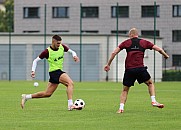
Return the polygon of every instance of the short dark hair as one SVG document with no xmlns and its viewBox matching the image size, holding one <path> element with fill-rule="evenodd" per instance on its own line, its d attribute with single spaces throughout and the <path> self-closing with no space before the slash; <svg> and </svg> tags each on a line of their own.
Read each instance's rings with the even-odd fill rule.
<svg viewBox="0 0 181 130">
<path fill-rule="evenodd" d="M 58 41 L 61 41 L 62 39 L 60 36 L 56 35 L 55 34 L 52 38 Z"/>
</svg>

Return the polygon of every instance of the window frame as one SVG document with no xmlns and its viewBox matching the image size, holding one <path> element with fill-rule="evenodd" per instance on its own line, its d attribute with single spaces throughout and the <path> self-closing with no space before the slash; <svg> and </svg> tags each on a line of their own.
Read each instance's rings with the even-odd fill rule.
<svg viewBox="0 0 181 130">
<path fill-rule="evenodd" d="M 181 42 L 181 30 L 172 30 L 172 42 Z M 175 34 L 175 35 L 174 34 Z M 175 36 L 176 35 L 176 36 Z"/>
<path fill-rule="evenodd" d="M 154 36 L 154 31 L 155 30 L 141 30 L 141 35 L 144 36 Z M 160 31 L 158 30 L 156 30 L 156 36 L 159 37 L 160 37 Z M 148 32 L 147 33 L 149 34 L 142 34 L 144 33 Z M 149 35 L 152 34 L 153 34 L 153 35 Z"/>
<path fill-rule="evenodd" d="M 52 18 L 69 18 L 69 7 L 66 6 L 66 7 L 63 7 L 63 6 L 54 6 L 52 7 Z M 66 9 L 64 10 L 64 13 L 62 13 L 63 15 L 59 14 L 60 13 L 60 9 Z M 55 14 L 55 13 L 57 13 Z M 56 12 L 55 12 L 56 11 Z"/>
<path fill-rule="evenodd" d="M 87 34 L 98 34 L 100 32 L 97 30 L 82 30 L 82 33 Z"/>
<path fill-rule="evenodd" d="M 127 30 L 118 30 L 118 34 L 128 35 L 129 31 Z M 117 30 L 111 30 L 111 34 L 117 34 Z"/>
<path fill-rule="evenodd" d="M 150 18 L 155 17 L 154 8 L 155 6 L 153 5 L 142 5 L 141 8 L 141 17 L 144 18 Z M 156 17 L 160 17 L 160 5 L 156 5 L 156 13 Z M 151 15 L 151 13 L 149 14 L 145 12 L 149 12 L 147 11 L 151 9 L 148 9 L 149 8 L 153 8 L 152 11 L 153 11 Z M 147 8 L 147 9 L 143 10 L 143 8 Z M 146 13 L 146 14 L 145 15 L 145 13 Z"/>
<path fill-rule="evenodd" d="M 81 9 L 81 18 L 99 18 L 99 7 L 97 6 L 82 6 Z M 84 15 L 85 12 L 85 17 Z M 86 9 L 87 9 L 87 10 L 86 11 Z M 95 10 L 94 11 L 94 9 L 95 9 Z M 91 13 L 90 14 L 90 12 L 91 12 Z"/>
<path fill-rule="evenodd" d="M 172 66 L 181 66 L 181 62 L 178 61 L 181 61 L 181 55 L 177 55 L 173 54 L 172 57 Z"/>
<path fill-rule="evenodd" d="M 23 7 L 23 18 L 29 19 L 28 18 L 40 18 L 40 7 Z M 31 9 L 38 9 L 36 10 L 36 15 L 33 16 L 32 14 L 34 13 L 31 12 L 32 10 Z M 31 13 L 32 13 L 32 14 Z M 31 14 L 31 15 L 30 14 Z M 31 15 L 32 15 L 32 16 Z"/>
<path fill-rule="evenodd" d="M 117 7 L 118 7 L 118 18 L 129 18 L 129 6 L 111 6 L 111 16 L 112 18 L 117 18 Z M 120 14 L 122 12 L 122 10 L 126 10 L 127 13 L 126 14 Z M 121 9 L 123 9 L 121 10 Z"/>
<path fill-rule="evenodd" d="M 181 5 L 174 5 L 172 6 L 172 15 L 173 17 L 181 17 Z M 177 11 L 175 12 L 175 11 Z M 175 13 L 177 13 L 175 14 Z M 180 11 L 180 12 L 179 11 Z"/>
<path fill-rule="evenodd" d="M 26 33 L 40 33 L 40 31 L 38 30 L 24 30 L 21 32 Z"/>
</svg>

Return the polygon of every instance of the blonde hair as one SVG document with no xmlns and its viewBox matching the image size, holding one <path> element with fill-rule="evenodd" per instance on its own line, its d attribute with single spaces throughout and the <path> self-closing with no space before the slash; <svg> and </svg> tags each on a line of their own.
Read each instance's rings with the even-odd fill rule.
<svg viewBox="0 0 181 130">
<path fill-rule="evenodd" d="M 131 37 L 139 36 L 138 35 L 138 30 L 136 28 L 132 28 L 131 30 L 130 28 L 129 35 Z"/>
</svg>

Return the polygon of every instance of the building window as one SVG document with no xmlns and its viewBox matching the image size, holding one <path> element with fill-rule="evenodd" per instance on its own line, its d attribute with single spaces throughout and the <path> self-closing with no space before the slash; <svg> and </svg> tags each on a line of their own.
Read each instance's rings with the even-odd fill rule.
<svg viewBox="0 0 181 130">
<path fill-rule="evenodd" d="M 156 10 L 155 9 L 155 6 L 142 6 L 142 17 L 154 17 L 155 15 L 155 11 L 156 11 L 156 18 L 157 17 L 161 16 L 160 15 L 160 6 L 158 5 L 156 5 Z"/>
<path fill-rule="evenodd" d="M 142 30 L 141 33 L 142 36 L 154 36 L 154 31 L 152 30 Z M 156 30 L 156 36 L 160 36 L 159 32 L 160 31 Z"/>
<path fill-rule="evenodd" d="M 118 34 L 128 34 L 129 32 L 130 31 L 124 30 L 118 30 Z M 113 34 L 117 34 L 117 30 L 112 30 L 111 33 Z"/>
<path fill-rule="evenodd" d="M 52 13 L 53 17 L 54 18 L 68 18 L 69 16 L 69 7 L 53 7 L 52 10 L 53 15 Z"/>
<path fill-rule="evenodd" d="M 129 16 L 129 6 L 113 6 L 111 8 L 111 14 L 112 18 L 116 18 L 118 14 L 119 19 L 120 18 L 128 18 Z M 118 9 L 116 8 L 118 7 Z"/>
<path fill-rule="evenodd" d="M 172 33 L 172 41 L 175 42 L 181 42 L 181 30 L 173 30 Z"/>
<path fill-rule="evenodd" d="M 82 33 L 95 34 L 99 33 L 99 31 L 97 30 L 82 30 Z"/>
<path fill-rule="evenodd" d="M 32 31 L 28 30 L 24 30 L 23 33 L 39 33 L 41 31 L 35 30 L 30 30 Z"/>
<path fill-rule="evenodd" d="M 52 33 L 68 33 L 70 31 L 68 30 L 52 30 Z"/>
<path fill-rule="evenodd" d="M 99 16 L 99 8 L 97 7 L 82 7 L 82 18 L 98 18 Z"/>
<path fill-rule="evenodd" d="M 39 12 L 40 8 L 38 7 L 25 7 L 24 6 L 23 11 L 24 18 L 40 18 L 40 10 Z"/>
<path fill-rule="evenodd" d="M 181 17 L 181 5 L 173 5 L 173 17 Z"/>
<path fill-rule="evenodd" d="M 181 66 L 181 55 L 172 55 L 172 65 L 175 66 Z"/>
</svg>

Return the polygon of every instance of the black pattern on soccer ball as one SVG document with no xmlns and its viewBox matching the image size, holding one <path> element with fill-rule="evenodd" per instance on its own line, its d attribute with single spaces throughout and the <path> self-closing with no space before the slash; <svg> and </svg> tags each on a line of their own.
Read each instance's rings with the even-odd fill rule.
<svg viewBox="0 0 181 130">
<path fill-rule="evenodd" d="M 79 103 L 82 105 L 84 105 L 84 103 L 82 102 Z"/>
</svg>

